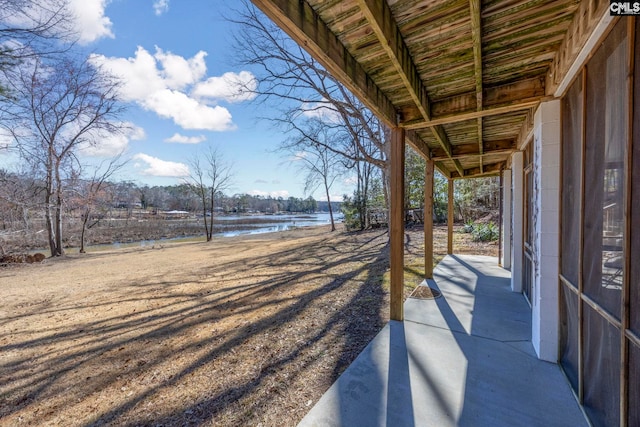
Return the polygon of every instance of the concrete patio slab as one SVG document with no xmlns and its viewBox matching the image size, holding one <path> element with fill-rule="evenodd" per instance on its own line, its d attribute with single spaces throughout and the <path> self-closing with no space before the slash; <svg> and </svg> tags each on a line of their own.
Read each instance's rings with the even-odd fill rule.
<svg viewBox="0 0 640 427">
<path fill-rule="evenodd" d="M 498 267 L 496 258 L 469 256 L 447 256 L 434 271 L 435 280 L 427 283 L 443 292 L 440 298 L 429 300 L 408 299 L 405 303 L 405 322 L 390 321 L 323 396 L 298 426 L 475 426 L 584 426 L 588 425 L 567 383 L 558 366 L 537 359 L 530 341 L 530 309 L 521 294 L 511 293 L 509 286 L 509 272 Z"/>
</svg>

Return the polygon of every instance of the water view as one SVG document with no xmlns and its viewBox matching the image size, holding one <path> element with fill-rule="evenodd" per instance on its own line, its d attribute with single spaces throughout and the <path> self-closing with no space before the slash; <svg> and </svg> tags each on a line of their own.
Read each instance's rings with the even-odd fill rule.
<svg viewBox="0 0 640 427">
<path fill-rule="evenodd" d="M 223 216 L 215 218 L 214 229 L 217 230 L 214 234 L 220 236 L 229 237 L 248 234 L 257 234 L 273 232 L 286 231 L 293 228 L 326 225 L 330 224 L 330 217 L 329 213 L 324 212 L 320 213 L 308 214 L 261 215 L 250 215 L 252 216 L 241 215 Z M 340 222 L 344 219 L 341 213 L 336 213 L 334 217 L 335 222 Z"/>
</svg>

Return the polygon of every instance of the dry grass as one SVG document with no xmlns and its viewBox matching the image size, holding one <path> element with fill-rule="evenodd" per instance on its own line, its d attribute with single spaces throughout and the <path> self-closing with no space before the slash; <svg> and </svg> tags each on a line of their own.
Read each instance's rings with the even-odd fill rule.
<svg viewBox="0 0 640 427">
<path fill-rule="evenodd" d="M 0 425 L 230 425 L 294 426 L 388 320 L 388 295 L 382 280 L 388 265 L 387 236 L 385 230 L 329 234 L 324 227 L 273 234 L 232 238 L 206 243 L 178 244 L 73 256 L 36 265 L 21 265 L 0 270 L 0 412 Z M 412 269 L 420 255 L 420 228 L 407 233 L 407 265 Z"/>
</svg>

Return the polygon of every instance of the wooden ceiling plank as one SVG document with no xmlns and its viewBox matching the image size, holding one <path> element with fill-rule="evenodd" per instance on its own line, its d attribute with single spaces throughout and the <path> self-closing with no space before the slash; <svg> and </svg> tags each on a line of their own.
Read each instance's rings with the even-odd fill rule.
<svg viewBox="0 0 640 427">
<path fill-rule="evenodd" d="M 307 2 L 303 2 L 296 0 L 251 0 L 255 5 L 316 59 L 334 76 L 352 92 L 372 111 L 389 126 L 393 127 L 397 125 L 397 117 L 396 110 L 392 103 L 368 75 L 360 64 L 348 51 Z"/>
</svg>

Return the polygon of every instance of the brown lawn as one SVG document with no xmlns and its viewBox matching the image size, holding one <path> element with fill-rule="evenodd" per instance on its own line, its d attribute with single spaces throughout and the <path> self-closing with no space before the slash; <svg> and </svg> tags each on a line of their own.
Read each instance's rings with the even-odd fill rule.
<svg viewBox="0 0 640 427">
<path fill-rule="evenodd" d="M 95 253 L 0 269 L 0 425 L 200 425 L 233 426 L 237 425 L 294 426 L 388 320 L 388 293 L 385 275 L 388 265 L 387 230 L 371 230 L 360 233 L 330 233 L 322 227 L 280 233 L 219 239 L 209 243 L 187 243 Z M 420 227 L 407 231 L 408 292 L 418 281 L 423 241 Z M 456 251 L 496 255 L 497 245 L 471 245 L 468 235 L 456 234 Z M 444 228 L 436 228 L 437 253 L 445 251 Z"/>
</svg>

